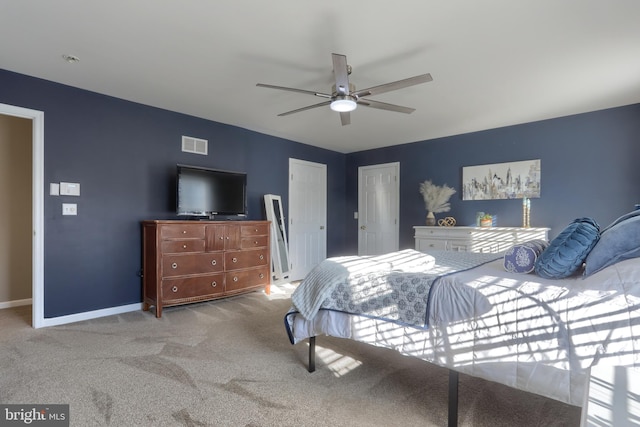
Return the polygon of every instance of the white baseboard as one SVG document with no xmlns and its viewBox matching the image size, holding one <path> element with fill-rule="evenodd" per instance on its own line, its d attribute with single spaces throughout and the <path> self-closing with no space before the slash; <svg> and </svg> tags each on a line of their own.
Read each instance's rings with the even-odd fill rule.
<svg viewBox="0 0 640 427">
<path fill-rule="evenodd" d="M 32 298 L 27 298 L 29 299 L 13 300 L 15 301 L 0 302 L 0 309 L 2 309 L 21 306 L 30 305 L 32 304 Z"/>
<path fill-rule="evenodd" d="M 135 311 L 142 310 L 142 303 L 136 303 L 127 305 L 115 307 L 68 315 L 60 316 L 52 318 L 44 318 L 41 327 L 55 326 L 103 317 Z"/>
</svg>

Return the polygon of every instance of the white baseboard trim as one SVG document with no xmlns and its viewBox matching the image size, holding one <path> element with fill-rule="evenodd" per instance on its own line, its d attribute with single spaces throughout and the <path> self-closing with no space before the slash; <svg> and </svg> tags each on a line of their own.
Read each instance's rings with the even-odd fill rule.
<svg viewBox="0 0 640 427">
<path fill-rule="evenodd" d="M 94 319 L 107 316 L 135 311 L 142 310 L 142 303 L 137 303 L 115 307 L 68 315 L 60 316 L 52 318 L 44 318 L 41 326 L 44 327 L 62 325 L 81 321 Z"/>
<path fill-rule="evenodd" d="M 32 304 L 32 298 L 27 298 L 29 299 L 13 300 L 15 301 L 0 302 L 0 309 L 2 309 L 21 306 L 30 305 Z"/>
</svg>

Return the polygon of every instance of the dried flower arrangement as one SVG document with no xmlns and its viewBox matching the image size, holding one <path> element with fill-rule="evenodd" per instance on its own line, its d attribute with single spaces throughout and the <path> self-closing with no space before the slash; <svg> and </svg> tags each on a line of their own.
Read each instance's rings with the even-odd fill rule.
<svg viewBox="0 0 640 427">
<path fill-rule="evenodd" d="M 430 179 L 420 184 L 420 192 L 423 196 L 425 202 L 425 206 L 428 212 L 432 213 L 432 214 L 450 211 L 451 207 L 449 201 L 451 196 L 456 193 L 456 190 L 446 185 L 440 186 L 433 184 Z"/>
</svg>

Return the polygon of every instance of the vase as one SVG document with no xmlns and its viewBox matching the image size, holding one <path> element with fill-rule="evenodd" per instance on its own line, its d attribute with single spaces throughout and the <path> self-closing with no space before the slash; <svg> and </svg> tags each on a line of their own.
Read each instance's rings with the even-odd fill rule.
<svg viewBox="0 0 640 427">
<path fill-rule="evenodd" d="M 435 226 L 436 224 L 436 220 L 434 215 L 433 212 L 429 211 L 426 217 L 426 225 L 429 226 Z"/>
</svg>

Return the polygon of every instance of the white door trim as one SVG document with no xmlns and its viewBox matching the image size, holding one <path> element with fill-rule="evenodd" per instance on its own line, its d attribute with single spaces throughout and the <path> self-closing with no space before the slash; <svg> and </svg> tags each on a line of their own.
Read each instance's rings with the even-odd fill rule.
<svg viewBox="0 0 640 427">
<path fill-rule="evenodd" d="M 45 326 L 44 315 L 44 181 L 44 112 L 0 103 L 0 114 L 24 118 L 32 120 L 32 225 L 33 229 L 32 252 L 32 327 L 37 328 Z"/>
</svg>

